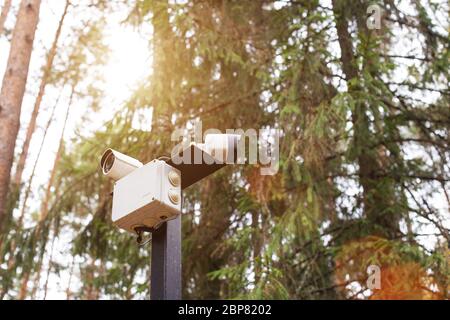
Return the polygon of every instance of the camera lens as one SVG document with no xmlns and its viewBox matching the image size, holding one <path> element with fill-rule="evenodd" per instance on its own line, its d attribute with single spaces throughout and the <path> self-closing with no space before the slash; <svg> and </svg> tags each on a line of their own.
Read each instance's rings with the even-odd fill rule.
<svg viewBox="0 0 450 320">
<path fill-rule="evenodd" d="M 105 160 L 103 168 L 104 172 L 107 173 L 110 171 L 114 163 L 115 159 L 115 157 L 113 153 L 111 152 L 107 157 Z"/>
</svg>

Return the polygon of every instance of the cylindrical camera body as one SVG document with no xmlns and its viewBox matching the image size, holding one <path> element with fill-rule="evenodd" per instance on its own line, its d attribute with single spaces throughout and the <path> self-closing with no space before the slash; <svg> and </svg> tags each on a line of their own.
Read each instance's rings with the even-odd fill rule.
<svg viewBox="0 0 450 320">
<path fill-rule="evenodd" d="M 241 136 L 237 134 L 206 134 L 204 146 L 206 151 L 218 161 L 225 163 L 233 163 L 236 158 L 236 153 L 238 142 Z"/>
<path fill-rule="evenodd" d="M 116 181 L 122 178 L 130 173 L 136 169 L 142 167 L 143 164 L 139 161 L 133 158 L 123 154 L 115 150 L 111 149 L 107 149 L 102 156 L 101 161 L 101 165 L 103 174 L 107 176 Z"/>
</svg>

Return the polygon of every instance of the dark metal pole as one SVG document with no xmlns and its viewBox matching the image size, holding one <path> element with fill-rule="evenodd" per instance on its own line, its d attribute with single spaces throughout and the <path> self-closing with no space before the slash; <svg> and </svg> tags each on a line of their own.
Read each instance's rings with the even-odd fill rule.
<svg viewBox="0 0 450 320">
<path fill-rule="evenodd" d="M 151 269 L 151 300 L 181 300 L 181 214 L 176 219 L 168 221 L 152 233 L 152 246 Z"/>
</svg>

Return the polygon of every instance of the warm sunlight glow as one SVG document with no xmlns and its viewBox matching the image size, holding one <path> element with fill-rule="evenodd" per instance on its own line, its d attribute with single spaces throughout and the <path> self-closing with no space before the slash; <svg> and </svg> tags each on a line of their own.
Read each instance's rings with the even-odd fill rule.
<svg viewBox="0 0 450 320">
<path fill-rule="evenodd" d="M 132 91 L 143 78 L 148 75 L 151 64 L 151 58 L 149 54 L 149 39 L 145 39 L 144 35 L 130 27 L 125 27 L 118 24 L 106 32 L 106 41 L 111 51 L 109 61 L 105 68 L 104 78 L 105 82 L 106 96 L 114 102 L 119 104 L 124 102 L 129 96 Z"/>
</svg>

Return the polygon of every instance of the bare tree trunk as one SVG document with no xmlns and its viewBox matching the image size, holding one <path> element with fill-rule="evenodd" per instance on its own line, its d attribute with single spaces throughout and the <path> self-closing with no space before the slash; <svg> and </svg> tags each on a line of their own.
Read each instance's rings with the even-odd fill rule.
<svg viewBox="0 0 450 320">
<path fill-rule="evenodd" d="M 59 147 L 55 158 L 53 167 L 50 179 L 48 184 L 47 189 L 46 195 L 43 204 L 44 202 L 46 207 L 41 210 L 39 222 L 35 229 L 35 233 L 38 234 L 40 230 L 41 223 L 45 220 L 48 214 L 48 208 L 47 210 L 48 203 L 48 199 L 50 195 L 50 191 L 53 184 L 57 167 L 61 154 L 64 143 L 64 136 L 68 119 L 71 104 L 74 96 L 75 88 L 72 87 L 71 95 L 70 96 L 68 106 L 66 113 L 63 127 L 59 143 Z M 27 291 L 29 276 L 30 278 L 30 270 L 23 277 L 20 292 L 18 298 L 20 300 L 25 299 Z M 39 262 L 38 269 L 38 273 L 40 273 L 40 267 L 42 263 L 42 256 Z M 23 204 L 26 206 L 26 203 Z"/>
<path fill-rule="evenodd" d="M 58 149 L 54 161 L 53 166 L 49 180 L 47 186 L 45 195 L 41 205 L 40 216 L 41 221 L 47 217 L 48 213 L 48 205 L 51 193 L 51 189 L 53 185 L 56 174 L 57 169 L 61 155 L 64 144 L 64 137 L 68 119 L 70 113 L 70 109 L 72 102 L 75 90 L 73 86 L 71 93 L 68 104 L 68 108 L 67 108 L 63 127 L 60 138 L 59 143 Z"/>
<path fill-rule="evenodd" d="M 50 177 L 47 187 L 46 195 L 44 199 L 40 214 L 39 223 L 42 223 L 46 218 L 48 214 L 48 205 L 50 194 L 51 187 L 53 186 L 55 176 L 64 143 L 64 136 L 68 119 L 70 106 L 71 106 L 75 89 L 73 88 L 70 96 L 63 127 L 59 143 L 58 151 L 57 151 Z M 24 277 L 22 281 L 21 288 L 21 294 L 19 295 L 19 299 L 24 299 L 26 294 L 27 285 L 29 277 L 29 272 Z M 40 281 L 40 274 L 42 265 L 42 261 L 43 257 L 41 257 L 38 263 L 38 268 L 35 280 L 35 283 Z M 26 202 L 24 202 L 21 215 L 23 218 L 23 211 L 26 206 Z M 39 230 L 39 224 L 36 229 L 36 234 Z M 53 238 L 52 243 L 52 249 L 53 245 L 55 238 Z M 30 184 L 27 190 L 28 192 L 30 188 Z M 46 286 L 45 292 L 47 289 L 47 284 Z M 35 290 L 33 294 L 35 294 Z"/>
<path fill-rule="evenodd" d="M 22 0 L 19 10 L 15 27 L 13 32 L 10 51 L 0 94 L 0 138 L 0 179 L 0 228 L 2 228 L 6 212 L 6 204 L 11 176 L 11 171 L 14 155 L 14 151 L 20 123 L 20 119 L 21 107 L 27 80 L 30 61 L 35 34 L 39 18 L 40 0 Z"/>
<path fill-rule="evenodd" d="M 55 240 L 57 236 L 55 233 L 52 240 L 50 256 L 48 261 L 48 265 L 44 287 L 44 293 L 43 300 L 45 300 L 47 295 L 49 278 L 51 272 L 52 266 L 53 257 Z M 41 263 L 39 267 L 39 272 L 37 272 L 36 277 L 36 283 L 33 289 L 32 297 L 34 298 L 40 282 L 40 270 L 42 266 L 42 260 Z"/>
<path fill-rule="evenodd" d="M 62 28 L 68 9 L 69 5 L 69 1 L 66 1 L 64 11 L 59 21 L 58 27 L 51 47 L 48 53 L 47 59 L 45 67 L 38 92 L 29 124 L 27 130 L 26 135 L 19 158 L 17 164 L 13 182 L 14 187 L 17 189 L 21 182 L 26 160 L 28 155 L 29 148 L 31 140 L 36 129 L 36 123 L 42 101 L 51 71 L 53 63 L 57 50 L 57 45 L 61 34 Z"/>
<path fill-rule="evenodd" d="M 31 272 L 27 272 L 23 277 L 20 288 L 18 298 L 20 300 L 24 300 L 26 296 L 28 284 L 30 273 Z"/>
<path fill-rule="evenodd" d="M 43 147 L 49 128 L 53 120 L 54 115 L 61 95 L 59 95 L 54 105 L 49 119 L 47 123 L 41 143 L 40 148 L 36 160 L 34 164 L 33 170 L 29 180 L 28 186 L 26 191 L 21 213 L 18 220 L 17 225 L 21 226 L 23 221 L 25 208 L 26 208 L 27 200 L 31 191 L 31 184 L 33 180 L 35 173 L 38 161 L 39 161 L 40 157 Z M 11 248 L 10 250 L 11 254 L 8 260 L 8 270 L 12 269 L 14 265 L 15 257 L 16 243 L 15 239 L 12 239 L 11 244 Z"/>
<path fill-rule="evenodd" d="M 61 96 L 59 96 L 53 107 L 49 120 L 48 120 L 44 131 L 44 135 L 41 141 L 36 159 L 34 163 L 32 172 L 29 179 L 28 180 L 27 189 L 26 189 L 24 198 L 22 206 L 21 213 L 19 217 L 17 225 L 21 227 L 22 224 L 26 209 L 29 196 L 31 192 L 32 182 L 33 182 L 38 163 L 40 159 L 45 141 L 48 133 L 48 131 L 53 121 L 53 120 L 58 103 Z"/>
<path fill-rule="evenodd" d="M 67 0 L 63 15 L 62 15 L 59 22 L 57 31 L 51 48 L 48 54 L 46 69 L 42 78 L 38 95 L 36 99 L 31 122 L 28 128 L 27 135 L 24 147 L 20 156 L 13 187 L 17 189 L 20 183 L 27 154 L 25 154 L 25 144 L 28 147 L 35 129 L 38 112 L 44 93 L 46 84 L 56 51 L 58 41 L 69 4 Z M 32 181 L 33 181 L 37 166 L 49 128 L 53 120 L 54 114 L 60 98 L 59 96 L 54 106 L 50 117 L 47 123 L 38 153 L 27 187 L 24 198 L 20 215 L 18 221 L 18 226 L 22 225 L 23 220 L 27 206 L 27 204 L 31 191 Z M 30 274 L 27 272 L 22 279 L 21 287 L 18 299 L 24 299 L 27 292 L 28 282 Z M 39 262 L 38 269 L 35 281 L 40 281 L 40 270 L 42 262 L 42 256 Z M 63 138 L 68 116 L 68 109 L 67 111 L 62 136 Z M 39 223 L 47 216 L 46 212 L 45 216 L 41 211 Z M 14 259 L 14 255 L 11 255 L 9 264 L 8 265 L 12 267 L 12 262 Z M 71 104 L 73 96 L 73 89 L 69 101 L 69 108 Z M 40 231 L 39 224 L 35 231 L 36 235 Z M 12 253 L 15 249 L 15 241 L 12 244 Z M 60 144 L 57 155 L 60 153 L 61 146 Z M 32 126 L 33 128 L 33 132 L 29 131 Z M 53 167 L 52 174 L 53 175 L 54 168 Z"/>
<path fill-rule="evenodd" d="M 4 25 L 7 17 L 10 10 L 11 4 L 11 0 L 5 0 L 2 10 L 0 14 L 0 35 L 3 34 L 4 30 Z"/>
</svg>

